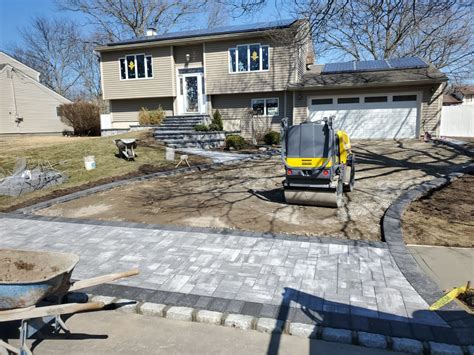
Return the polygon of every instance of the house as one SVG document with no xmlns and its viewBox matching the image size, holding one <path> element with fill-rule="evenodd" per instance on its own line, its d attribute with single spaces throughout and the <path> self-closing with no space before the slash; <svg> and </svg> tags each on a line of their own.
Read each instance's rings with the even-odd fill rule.
<svg viewBox="0 0 474 355">
<path fill-rule="evenodd" d="M 465 86 L 460 86 L 455 88 L 454 91 L 454 95 L 460 100 L 461 100 L 463 105 L 474 105 L 474 85 L 469 85 Z"/>
<path fill-rule="evenodd" d="M 70 103 L 70 101 L 47 87 L 40 83 L 40 73 L 13 58 L 5 53 L 0 51 L 0 134 L 58 134 L 69 127 L 60 121 L 57 110 L 58 106 L 65 103 Z"/>
<path fill-rule="evenodd" d="M 240 130 L 246 138 L 270 129 L 278 131 L 281 118 L 287 116 L 293 124 L 330 115 L 336 115 L 335 126 L 346 130 L 355 138 L 415 138 L 426 132 L 437 135 L 442 104 L 442 85 L 448 78 L 431 65 L 418 58 L 402 58 L 387 60 L 333 63 L 313 65 L 314 54 L 308 23 L 303 20 L 284 20 L 273 22 L 157 35 L 152 30 L 144 37 L 109 44 L 95 48 L 101 57 L 102 88 L 104 100 L 110 100 L 111 128 L 126 128 L 137 123 L 138 111 L 143 107 L 151 109 L 161 106 L 168 115 L 180 116 L 210 114 L 217 109 L 221 112 L 226 130 Z"/>
<path fill-rule="evenodd" d="M 443 106 L 451 106 L 460 105 L 464 102 L 455 96 L 452 94 L 444 94 L 443 97 Z"/>
</svg>

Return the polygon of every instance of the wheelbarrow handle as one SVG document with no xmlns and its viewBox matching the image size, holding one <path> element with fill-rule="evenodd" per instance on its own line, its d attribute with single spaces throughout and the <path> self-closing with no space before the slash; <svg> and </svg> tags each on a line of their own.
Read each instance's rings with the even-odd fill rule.
<svg viewBox="0 0 474 355">
<path fill-rule="evenodd" d="M 73 283 L 69 288 L 68 291 L 74 291 L 85 288 L 98 285 L 105 283 L 112 282 L 116 280 L 132 276 L 139 274 L 139 269 L 133 269 L 128 271 L 104 275 L 88 279 L 77 281 Z"/>
</svg>

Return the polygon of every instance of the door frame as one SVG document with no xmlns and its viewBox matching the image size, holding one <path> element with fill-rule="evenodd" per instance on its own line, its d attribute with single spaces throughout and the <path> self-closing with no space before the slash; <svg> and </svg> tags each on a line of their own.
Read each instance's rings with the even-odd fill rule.
<svg viewBox="0 0 474 355">
<path fill-rule="evenodd" d="M 202 68 L 181 68 L 177 69 L 176 92 L 177 102 L 177 106 L 178 114 L 184 115 L 188 115 L 205 114 L 206 112 L 207 101 L 206 96 L 204 90 L 204 73 Z M 197 77 L 198 93 L 198 112 L 187 112 L 186 109 L 187 103 L 186 88 L 186 84 L 185 77 Z M 180 70 L 187 71 L 180 73 Z M 181 85 L 181 79 L 182 81 L 182 88 Z"/>
</svg>

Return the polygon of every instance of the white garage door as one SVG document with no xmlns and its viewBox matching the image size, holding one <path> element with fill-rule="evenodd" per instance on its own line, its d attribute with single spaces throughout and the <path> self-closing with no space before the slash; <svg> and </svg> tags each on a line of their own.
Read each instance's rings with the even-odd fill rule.
<svg viewBox="0 0 474 355">
<path fill-rule="evenodd" d="M 418 130 L 418 126 L 417 128 L 420 94 L 414 93 L 391 94 L 382 94 L 342 96 L 324 96 L 312 97 L 308 98 L 309 118 L 312 121 L 319 120 L 325 117 L 335 116 L 334 123 L 334 127 L 348 132 L 351 138 L 356 138 L 360 139 L 367 138 L 377 139 L 394 138 L 416 138 Z"/>
</svg>

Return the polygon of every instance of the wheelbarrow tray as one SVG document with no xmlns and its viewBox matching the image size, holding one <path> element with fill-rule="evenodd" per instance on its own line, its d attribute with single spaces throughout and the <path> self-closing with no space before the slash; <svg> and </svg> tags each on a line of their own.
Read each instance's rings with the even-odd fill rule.
<svg viewBox="0 0 474 355">
<path fill-rule="evenodd" d="M 29 307 L 35 305 L 47 296 L 63 292 L 67 292 L 70 286 L 70 280 L 73 269 L 80 259 L 76 254 L 52 252 L 4 249 L 0 249 L 0 310 Z"/>
</svg>

